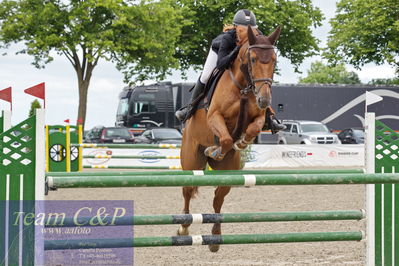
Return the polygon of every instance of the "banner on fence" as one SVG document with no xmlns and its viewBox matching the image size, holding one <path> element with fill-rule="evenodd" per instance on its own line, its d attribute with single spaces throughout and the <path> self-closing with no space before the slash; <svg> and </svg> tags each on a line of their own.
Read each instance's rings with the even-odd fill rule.
<svg viewBox="0 0 399 266">
<path fill-rule="evenodd" d="M 355 168 L 359 168 L 364 167 L 364 145 L 252 145 L 251 150 L 247 159 L 246 168 L 301 168 L 306 167 L 310 168 L 315 167 L 334 167 L 338 168 L 342 167 Z"/>
<path fill-rule="evenodd" d="M 360 168 L 364 166 L 364 145 L 252 145 L 250 150 L 247 154 L 247 160 L 245 168 L 294 168 L 305 167 L 309 168 L 318 167 L 337 167 Z M 180 159 L 128 159 L 106 158 L 92 158 L 90 159 L 84 159 L 83 164 L 87 166 L 96 165 L 119 166 L 175 166 L 180 165 Z M 135 155 L 148 156 L 180 156 L 180 149 L 110 149 L 84 148 L 84 155 L 99 156 Z"/>
</svg>

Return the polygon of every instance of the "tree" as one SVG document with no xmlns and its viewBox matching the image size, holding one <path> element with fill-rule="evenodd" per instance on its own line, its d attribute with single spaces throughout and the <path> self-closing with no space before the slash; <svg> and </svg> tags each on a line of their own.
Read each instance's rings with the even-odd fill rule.
<svg viewBox="0 0 399 266">
<path fill-rule="evenodd" d="M 178 43 L 178 48 L 176 54 L 180 61 L 181 68 L 186 69 L 191 66 L 199 68 L 202 67 L 210 47 L 212 39 L 216 37 L 222 30 L 224 24 L 232 24 L 234 14 L 240 9 L 250 9 L 256 16 L 259 29 L 265 34 L 270 34 L 278 25 L 282 25 L 282 31 L 277 46 L 279 51 L 278 55 L 288 58 L 294 66 L 296 70 L 306 57 L 312 56 L 318 52 L 318 41 L 312 34 L 312 27 L 316 27 L 321 25 L 321 21 L 324 19 L 319 8 L 313 6 L 311 0 L 244 0 L 240 1 L 234 0 L 221 0 L 203 1 L 180 0 L 176 1 L 176 6 L 184 6 L 190 9 L 192 13 L 185 13 L 185 18 L 193 22 L 183 27 L 182 34 Z"/>
<path fill-rule="evenodd" d="M 399 85 L 399 78 L 390 78 L 386 79 L 373 79 L 367 84 L 376 85 Z"/>
<path fill-rule="evenodd" d="M 320 60 L 315 62 L 311 63 L 311 67 L 308 71 L 307 77 L 301 78 L 298 83 L 324 84 L 360 84 L 361 82 L 358 76 L 355 72 L 348 72 L 346 69 L 344 64 L 340 64 L 333 66 L 324 65 Z"/>
<path fill-rule="evenodd" d="M 343 61 L 351 64 L 358 68 L 367 63 L 373 62 L 377 64 L 388 63 L 395 67 L 399 74 L 399 9 L 397 0 L 341 0 L 337 5 L 337 14 L 330 22 L 332 27 L 328 41 L 328 47 L 325 56 L 332 62 Z"/>
<path fill-rule="evenodd" d="M 178 61 L 174 56 L 177 38 L 181 35 L 181 28 L 187 24 L 182 15 L 184 8 L 179 8 L 172 6 L 169 0 L 152 1 L 94 0 L 72 0 L 68 1 L 60 0 L 45 1 L 37 0 L 23 0 L 19 1 L 3 0 L 0 6 L 0 42 L 6 47 L 13 43 L 24 42 L 25 48 L 17 53 L 26 53 L 33 56 L 33 65 L 38 68 L 42 68 L 53 59 L 54 52 L 67 58 L 72 65 L 76 73 L 78 81 L 79 97 L 78 118 L 85 120 L 88 90 L 93 71 L 101 59 L 114 62 L 119 70 L 123 72 L 127 81 L 135 74 L 140 81 L 150 76 L 162 77 L 172 68 L 176 68 Z"/>
<path fill-rule="evenodd" d="M 37 99 L 34 99 L 36 100 L 32 101 L 29 113 L 29 117 L 33 116 L 35 113 L 35 109 L 40 109 L 41 107 L 41 105 Z"/>
</svg>

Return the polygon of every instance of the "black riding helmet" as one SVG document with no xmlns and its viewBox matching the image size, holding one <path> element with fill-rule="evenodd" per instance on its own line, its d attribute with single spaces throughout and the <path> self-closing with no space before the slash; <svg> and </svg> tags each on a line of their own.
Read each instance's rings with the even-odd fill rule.
<svg viewBox="0 0 399 266">
<path fill-rule="evenodd" d="M 234 25 L 241 25 L 245 26 L 250 25 L 253 27 L 257 27 L 256 20 L 254 13 L 246 9 L 242 9 L 242 10 L 237 11 L 234 17 L 233 22 Z"/>
</svg>

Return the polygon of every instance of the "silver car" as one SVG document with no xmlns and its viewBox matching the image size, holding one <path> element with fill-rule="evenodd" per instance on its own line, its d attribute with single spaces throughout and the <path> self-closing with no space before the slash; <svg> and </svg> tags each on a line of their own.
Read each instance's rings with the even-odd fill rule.
<svg viewBox="0 0 399 266">
<path fill-rule="evenodd" d="M 326 126 L 323 123 L 314 121 L 291 120 L 287 121 L 282 121 L 285 126 L 286 124 L 286 129 L 282 131 L 278 132 L 278 144 L 341 144 L 340 140 L 336 134 L 330 132 Z"/>
</svg>

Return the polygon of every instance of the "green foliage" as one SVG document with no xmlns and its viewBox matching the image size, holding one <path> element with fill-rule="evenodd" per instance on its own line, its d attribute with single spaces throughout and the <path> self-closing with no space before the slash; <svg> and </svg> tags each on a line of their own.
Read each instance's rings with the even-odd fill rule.
<svg viewBox="0 0 399 266">
<path fill-rule="evenodd" d="M 186 8 L 171 5 L 175 2 L 171 0 L 143 0 L 139 1 L 131 0 L 54 0 L 50 1 L 36 0 L 2 0 L 0 7 L 0 44 L 7 48 L 11 43 L 23 42 L 26 46 L 16 53 L 26 53 L 34 57 L 33 64 L 38 68 L 42 68 L 53 59 L 54 52 L 64 56 L 69 60 L 77 74 L 79 90 L 79 101 L 78 118 L 85 122 L 88 90 L 93 71 L 100 59 L 114 62 L 117 68 L 123 72 L 126 83 L 134 77 L 140 81 L 151 77 L 162 78 L 173 68 L 178 68 L 178 61 L 175 56 L 176 44 L 183 26 L 189 25 L 189 21 L 184 19 L 183 13 L 189 13 Z"/>
<path fill-rule="evenodd" d="M 279 41 L 277 46 L 279 50 L 279 55 L 288 58 L 297 70 L 298 67 L 306 57 L 314 55 L 318 52 L 318 41 L 312 34 L 312 28 L 320 26 L 323 19 L 322 13 L 318 8 L 313 6 L 311 0 L 246 0 L 242 1 L 232 0 L 212 0 L 204 1 L 178 0 L 175 5 L 186 7 L 192 11 L 184 14 L 186 19 L 192 22 L 192 23 L 183 27 L 182 34 L 178 43 L 178 48 L 176 54 L 180 61 L 180 68 L 185 69 L 191 66 L 202 67 L 210 47 L 212 39 L 222 32 L 223 25 L 232 24 L 234 14 L 240 9 L 250 9 L 256 16 L 259 28 L 264 34 L 269 34 L 279 25 L 283 26 Z"/>
<path fill-rule="evenodd" d="M 278 46 L 280 55 L 289 59 L 297 69 L 303 59 L 318 52 L 318 41 L 312 34 L 312 27 L 320 26 L 323 17 L 319 9 L 313 6 L 311 0 L 247 0 L 243 1 L 229 0 L 206 0 L 202 1 L 182 0 L 175 1 L 169 0 L 58 0 L 47 1 L 39 0 L 2 0 L 0 7 L 0 45 L 6 48 L 12 43 L 22 42 L 26 45 L 17 53 L 25 53 L 33 56 L 33 64 L 38 68 L 42 68 L 54 59 L 54 52 L 66 57 L 71 63 L 77 74 L 79 90 L 79 103 L 78 118 L 85 120 L 88 89 L 93 71 L 100 59 L 113 62 L 124 75 L 126 83 L 134 79 L 138 81 L 150 78 L 161 79 L 173 69 L 185 70 L 193 66 L 198 68 L 203 65 L 212 40 L 221 32 L 224 24 L 230 24 L 237 9 L 248 8 L 253 10 L 257 17 L 260 30 L 267 34 L 279 25 L 283 26 Z"/>
<path fill-rule="evenodd" d="M 40 109 L 41 107 L 41 105 L 37 99 L 34 99 L 36 100 L 32 101 L 29 113 L 29 117 L 33 116 L 35 113 L 35 109 Z"/>
<path fill-rule="evenodd" d="M 337 5 L 337 15 L 330 21 L 332 28 L 328 41 L 328 48 L 325 55 L 331 62 L 343 61 L 351 64 L 358 68 L 367 63 L 373 62 L 377 64 L 388 63 L 392 65 L 399 71 L 399 15 L 398 0 L 341 0 Z"/>
<path fill-rule="evenodd" d="M 307 77 L 301 78 L 298 83 L 322 84 L 360 84 L 361 82 L 358 76 L 355 72 L 348 72 L 346 69 L 344 64 L 340 64 L 333 66 L 324 65 L 321 61 L 316 61 L 311 64 L 311 67 L 308 73 Z"/>
<path fill-rule="evenodd" d="M 399 85 L 399 78 L 395 78 L 389 79 L 390 78 L 386 79 L 373 79 L 367 84 L 376 85 Z"/>
<path fill-rule="evenodd" d="M 115 62 L 125 75 L 126 80 L 130 80 L 131 76 L 138 75 L 140 79 L 155 75 L 162 78 L 170 68 L 177 67 L 178 60 L 174 57 L 177 38 L 181 35 L 181 27 L 189 23 L 181 16 L 185 8 L 177 8 L 172 6 L 170 0 L 156 1 L 125 1 L 119 0 L 51 1 L 29 0 L 16 1 L 4 0 L 0 7 L 0 41 L 7 45 L 14 42 L 24 41 L 26 47 L 19 53 L 28 53 L 34 57 L 33 64 L 37 67 L 42 67 L 53 59 L 51 51 L 64 55 L 69 59 L 77 71 L 84 70 L 90 65 L 95 66 L 100 58 Z"/>
</svg>

